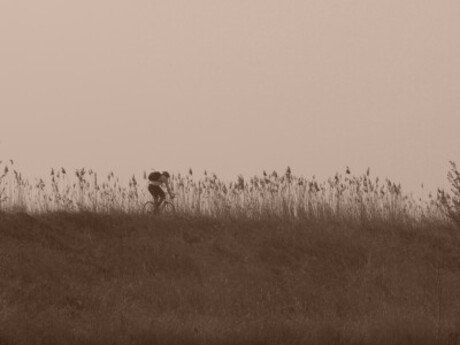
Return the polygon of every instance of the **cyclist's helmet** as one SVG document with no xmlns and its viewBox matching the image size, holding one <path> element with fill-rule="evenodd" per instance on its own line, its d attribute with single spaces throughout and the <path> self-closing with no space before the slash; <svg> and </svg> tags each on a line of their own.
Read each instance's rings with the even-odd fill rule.
<svg viewBox="0 0 460 345">
<path fill-rule="evenodd" d="M 163 171 L 162 175 L 168 178 L 170 178 L 170 176 L 169 172 L 165 171 Z"/>
</svg>

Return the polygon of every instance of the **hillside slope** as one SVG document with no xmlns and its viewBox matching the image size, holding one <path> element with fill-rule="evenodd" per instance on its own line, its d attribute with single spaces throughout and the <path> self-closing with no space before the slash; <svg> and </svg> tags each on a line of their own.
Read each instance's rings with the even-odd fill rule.
<svg viewBox="0 0 460 345">
<path fill-rule="evenodd" d="M 460 239 L 451 228 L 429 228 L 397 229 L 378 225 L 361 228 L 337 224 L 284 223 L 275 221 L 217 220 L 202 218 L 153 219 L 140 216 L 56 213 L 37 216 L 22 214 L 0 214 L 0 344 L 255 344 L 407 344 L 460 343 Z"/>
</svg>

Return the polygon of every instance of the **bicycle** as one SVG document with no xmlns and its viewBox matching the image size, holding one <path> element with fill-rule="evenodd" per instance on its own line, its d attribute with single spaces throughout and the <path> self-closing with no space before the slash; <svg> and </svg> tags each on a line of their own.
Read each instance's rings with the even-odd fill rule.
<svg viewBox="0 0 460 345">
<path fill-rule="evenodd" d="M 176 211 L 174 203 L 172 201 L 173 198 L 169 197 L 166 198 L 157 206 L 155 202 L 153 201 L 147 201 L 143 206 L 143 214 L 156 215 L 160 215 L 171 216 L 175 215 Z"/>
</svg>

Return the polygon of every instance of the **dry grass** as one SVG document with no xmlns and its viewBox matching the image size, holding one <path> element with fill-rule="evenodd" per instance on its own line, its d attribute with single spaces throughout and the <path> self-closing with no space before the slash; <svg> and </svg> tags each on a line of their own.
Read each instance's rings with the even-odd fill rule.
<svg viewBox="0 0 460 345">
<path fill-rule="evenodd" d="M 460 343 L 460 235 L 454 223 L 459 199 L 454 187 L 452 196 L 440 191 L 436 199 L 416 200 L 402 192 L 401 186 L 389 181 L 381 182 L 367 173 L 354 177 L 348 171 L 322 182 L 293 175 L 289 168 L 281 177 L 275 173 L 227 184 L 207 174 L 197 181 L 191 173 L 172 177 L 179 215 L 173 218 L 143 216 L 140 212 L 142 203 L 148 199 L 145 179 L 133 177 L 126 187 L 112 173 L 101 181 L 95 172 L 82 169 L 69 176 L 65 169 L 53 170 L 48 181 L 26 182 L 11 162 L 4 166 L 0 184 L 0 345 L 17 344 L 454 344 Z M 460 182 L 454 165 L 449 177 L 452 183 Z"/>
<path fill-rule="evenodd" d="M 355 227 L 331 223 L 310 224 L 302 221 L 221 220 L 207 217 L 151 218 L 130 214 L 54 213 L 33 216 L 17 213 L 2 213 L 0 221 L 0 344 L 333 344 L 459 344 L 460 286 L 460 237 L 451 227 L 388 228 L 380 225 Z"/>
<path fill-rule="evenodd" d="M 280 176 L 275 172 L 269 175 L 264 172 L 262 176 L 255 176 L 247 181 L 241 176 L 234 182 L 226 183 L 206 173 L 199 179 L 195 179 L 191 171 L 185 177 L 179 174 L 172 177 L 172 185 L 177 195 L 175 202 L 181 214 L 199 216 L 263 219 L 267 217 L 286 219 L 307 219 L 311 221 L 322 221 L 351 222 L 359 224 L 381 222 L 393 223 L 397 221 L 406 224 L 430 221 L 442 221 L 446 218 L 439 208 L 439 202 L 430 195 L 428 201 L 416 200 L 410 195 L 404 193 L 400 185 L 388 180 L 384 181 L 371 177 L 369 171 L 359 176 L 353 176 L 347 168 L 346 174 L 338 174 L 325 181 L 319 181 L 314 177 L 310 179 L 293 175 L 288 167 L 286 172 Z M 143 203 L 151 198 L 147 190 L 146 172 L 141 178 L 132 177 L 127 185 L 122 185 L 117 177 L 111 172 L 104 180 L 91 170 L 80 169 L 69 176 L 65 169 L 52 170 L 48 181 L 38 179 L 32 183 L 24 179 L 11 165 L 5 165 L 5 174 L 0 180 L 0 210 L 21 210 L 32 213 L 88 211 L 102 213 L 120 212 L 134 214 L 140 212 Z"/>
<path fill-rule="evenodd" d="M 449 183 L 451 184 L 451 191 L 452 195 L 448 193 L 443 190 L 438 190 L 438 203 L 443 210 L 444 213 L 455 223 L 460 227 L 460 173 L 457 168 L 455 162 L 451 161 L 451 168 L 447 175 Z"/>
</svg>

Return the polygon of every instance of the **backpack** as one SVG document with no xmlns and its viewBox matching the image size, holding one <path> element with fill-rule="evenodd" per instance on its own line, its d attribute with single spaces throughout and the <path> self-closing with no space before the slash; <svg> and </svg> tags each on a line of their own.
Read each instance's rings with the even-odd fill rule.
<svg viewBox="0 0 460 345">
<path fill-rule="evenodd" d="M 161 179 L 162 174 L 159 172 L 155 171 L 155 172 L 150 173 L 148 177 L 148 180 L 151 181 L 159 181 L 160 177 Z"/>
</svg>

